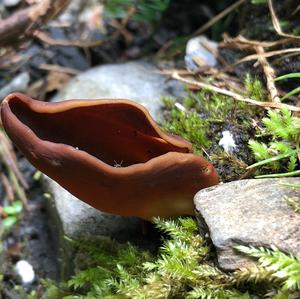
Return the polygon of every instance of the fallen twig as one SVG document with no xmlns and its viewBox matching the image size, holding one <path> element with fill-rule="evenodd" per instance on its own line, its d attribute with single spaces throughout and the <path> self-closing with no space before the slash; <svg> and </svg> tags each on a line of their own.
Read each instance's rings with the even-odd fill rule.
<svg viewBox="0 0 300 299">
<path fill-rule="evenodd" d="M 9 201 L 13 201 L 14 199 L 14 192 L 12 187 L 9 181 L 9 180 L 6 175 L 2 172 L 0 175 L 0 178 L 2 183 L 5 190 L 5 192 Z"/>
<path fill-rule="evenodd" d="M 8 174 L 8 178 L 7 182 L 5 181 L 7 177 L 1 177 L 2 181 L 8 184 L 5 184 L 8 198 L 11 199 L 12 195 L 10 190 L 13 190 L 13 193 L 17 195 L 23 203 L 25 209 L 28 209 L 27 199 L 24 190 L 28 188 L 28 185 L 26 181 L 18 167 L 16 157 L 14 153 L 13 148 L 10 142 L 4 133 L 0 130 L 0 161 L 4 164 Z"/>
<path fill-rule="evenodd" d="M 97 40 L 93 41 L 81 40 L 75 40 L 59 39 L 55 39 L 50 36 L 46 33 L 40 30 L 36 30 L 33 34 L 36 38 L 47 44 L 51 46 L 56 46 L 73 47 L 88 48 L 97 47 L 102 45 L 106 43 L 115 37 L 115 36 L 114 32 L 112 35 L 105 39 Z"/>
<path fill-rule="evenodd" d="M 279 21 L 276 15 L 272 0 L 268 0 L 268 4 L 272 20 L 272 23 L 274 28 L 278 35 L 292 39 L 300 41 L 300 36 L 292 35 L 293 34 L 288 34 L 282 31 L 282 29 Z"/>
<path fill-rule="evenodd" d="M 300 111 L 300 107 L 296 107 L 294 106 L 281 103 L 271 102 L 262 102 L 251 99 L 238 94 L 231 91 L 214 86 L 213 85 L 188 79 L 181 77 L 178 73 L 174 72 L 171 76 L 173 78 L 179 80 L 188 84 L 194 85 L 205 89 L 225 95 L 231 97 L 236 100 L 249 103 L 250 104 L 258 106 L 265 108 L 275 108 L 277 109 L 286 108 L 291 111 Z"/>
<path fill-rule="evenodd" d="M 59 65 L 49 64 L 43 63 L 39 65 L 39 69 L 50 71 L 58 72 L 59 73 L 63 73 L 71 75 L 77 75 L 81 72 L 80 71 L 73 68 L 65 67 L 63 67 Z"/>
<path fill-rule="evenodd" d="M 276 51 L 263 52 L 265 53 L 260 55 L 256 54 L 252 54 L 245 57 L 230 65 L 229 67 L 233 68 L 232 67 L 241 63 L 250 61 L 254 60 L 258 60 L 259 57 L 263 57 L 265 58 L 279 55 L 289 53 L 300 53 L 300 48 L 287 48 L 289 49 L 275 50 Z"/>
<path fill-rule="evenodd" d="M 273 41 L 266 41 L 250 40 L 241 35 L 239 35 L 233 38 L 228 36 L 225 32 L 223 35 L 223 40 L 219 45 L 219 47 L 229 47 L 231 46 L 235 48 L 246 49 L 253 49 L 254 46 L 261 46 L 265 48 L 270 48 L 274 47 L 291 42 L 291 38 L 284 38 L 279 40 Z"/>
<path fill-rule="evenodd" d="M 263 48 L 262 46 L 258 46 L 254 48 L 256 49 L 258 56 L 259 54 L 258 60 L 262 67 L 266 78 L 267 83 L 267 87 L 270 95 L 271 101 L 276 103 L 280 103 L 280 99 L 274 81 L 275 76 L 275 72 L 274 70 L 263 55 L 265 53 Z"/>
<path fill-rule="evenodd" d="M 205 31 L 211 27 L 220 20 L 227 15 L 244 3 L 247 0 L 239 0 L 222 11 L 194 32 L 192 36 L 196 36 L 201 34 Z"/>
<path fill-rule="evenodd" d="M 1 153 L 3 154 L 4 158 L 4 162 L 7 166 L 7 167 L 11 168 L 16 175 L 18 179 L 21 183 L 24 188 L 26 189 L 28 188 L 28 184 L 25 179 L 18 167 L 17 163 L 17 159 L 13 149 L 13 147 L 10 141 L 6 135 L 2 132 L 0 130 L 0 135 Z"/>
</svg>

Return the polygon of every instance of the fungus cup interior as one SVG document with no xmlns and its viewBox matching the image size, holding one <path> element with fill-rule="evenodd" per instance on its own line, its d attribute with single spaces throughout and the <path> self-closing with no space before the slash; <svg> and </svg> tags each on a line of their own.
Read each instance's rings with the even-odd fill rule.
<svg viewBox="0 0 300 299">
<path fill-rule="evenodd" d="M 77 101 L 66 101 L 62 103 L 45 103 L 34 101 L 34 104 L 23 101 L 19 96 L 15 96 L 8 99 L 8 104 L 12 112 L 16 117 L 24 125 L 31 129 L 38 138 L 51 142 L 64 144 L 86 152 L 94 156 L 109 165 L 125 167 L 133 164 L 146 162 L 155 157 L 171 152 L 190 152 L 189 143 L 182 140 L 180 145 L 172 142 L 172 138 L 176 141 L 176 137 L 167 135 L 166 133 L 161 132 L 149 115 L 137 105 L 127 101 L 106 101 L 102 103 L 99 101 L 78 101 L 78 106 L 74 105 L 64 106 L 65 103 L 74 103 Z"/>
</svg>

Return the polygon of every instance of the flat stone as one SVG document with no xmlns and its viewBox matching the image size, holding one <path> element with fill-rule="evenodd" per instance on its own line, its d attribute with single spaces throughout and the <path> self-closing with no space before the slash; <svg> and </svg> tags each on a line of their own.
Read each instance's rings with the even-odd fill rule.
<svg viewBox="0 0 300 299">
<path fill-rule="evenodd" d="M 300 178 L 284 178 L 282 179 L 255 179 L 236 181 L 204 189 L 198 192 L 194 198 L 201 235 L 209 236 L 217 252 L 217 258 L 219 266 L 224 270 L 235 270 L 242 267 L 248 266 L 253 262 L 236 252 L 231 246 L 238 244 L 269 247 L 274 246 L 283 251 L 292 253 L 297 256 L 300 256 L 300 214 L 295 212 L 286 202 L 285 197 L 292 197 L 300 201 L 300 191 L 283 185 L 282 183 L 300 183 Z"/>
<path fill-rule="evenodd" d="M 108 64 L 93 68 L 80 74 L 70 81 L 63 90 L 54 97 L 53 101 L 60 101 L 68 99 L 99 99 L 103 98 L 110 99 L 129 99 L 144 105 L 149 111 L 152 117 L 157 120 L 161 120 L 161 96 L 176 95 L 184 95 L 184 89 L 182 84 L 174 80 L 169 80 L 160 74 L 158 68 L 151 64 L 143 61 L 136 61 L 119 64 Z"/>
</svg>

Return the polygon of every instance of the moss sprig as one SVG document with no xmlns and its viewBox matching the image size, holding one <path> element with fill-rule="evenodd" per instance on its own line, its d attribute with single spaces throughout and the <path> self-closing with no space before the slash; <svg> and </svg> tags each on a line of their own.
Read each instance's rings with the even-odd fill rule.
<svg viewBox="0 0 300 299">
<path fill-rule="evenodd" d="M 268 112 L 268 116 L 262 119 L 264 126 L 260 133 L 264 138 L 268 138 L 270 142 L 261 142 L 257 140 L 249 140 L 249 146 L 253 153 L 256 160 L 258 161 L 270 159 L 270 163 L 264 165 L 264 169 L 279 172 L 283 172 L 285 171 L 292 172 L 299 167 L 299 164 L 297 156 L 296 149 L 299 149 L 300 135 L 300 118 L 292 115 L 291 111 L 283 108 L 279 111 L 271 110 Z M 276 159 L 276 157 L 290 153 L 290 152 L 294 152 L 293 156 L 289 154 L 287 159 L 283 160 Z"/>
</svg>

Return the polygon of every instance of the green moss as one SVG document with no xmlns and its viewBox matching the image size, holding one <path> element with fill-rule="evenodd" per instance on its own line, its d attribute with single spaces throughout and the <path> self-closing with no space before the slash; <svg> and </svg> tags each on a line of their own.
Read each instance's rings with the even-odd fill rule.
<svg viewBox="0 0 300 299">
<path fill-rule="evenodd" d="M 135 1 L 135 0 L 107 0 L 103 2 L 105 3 L 105 8 L 108 13 L 114 17 L 123 17 L 127 14 L 129 9 L 134 7 L 136 9 L 136 13 L 133 15 L 132 19 L 138 22 L 147 23 L 151 24 L 159 21 L 161 17 L 163 12 L 167 9 L 169 5 L 171 0 L 152 0 L 148 1 L 142 0 Z"/>
<path fill-rule="evenodd" d="M 217 143 L 215 131 L 220 131 L 229 118 L 232 124 L 236 124 L 242 122 L 244 126 L 249 126 L 248 117 L 245 117 L 245 110 L 247 111 L 248 107 L 242 102 L 236 102 L 228 97 L 221 95 L 212 93 L 206 90 L 195 93 L 189 93 L 183 100 L 182 104 L 177 103 L 175 98 L 165 97 L 162 100 L 165 110 L 163 127 L 168 131 L 178 135 L 190 141 L 198 153 L 203 153 L 203 150 L 207 151 L 214 142 Z"/>
<path fill-rule="evenodd" d="M 300 133 L 300 118 L 292 115 L 290 111 L 286 109 L 281 109 L 280 111 L 270 110 L 268 113 L 267 117 L 263 118 L 262 121 L 264 128 L 259 129 L 257 139 L 249 141 L 249 145 L 257 161 L 268 159 L 281 155 L 284 155 L 295 150 L 299 147 Z M 266 172 L 270 171 L 281 172 L 287 171 L 291 172 L 298 168 L 299 164 L 296 153 L 284 159 L 276 160 L 278 159 L 271 159 L 269 163 L 265 164 L 261 169 L 261 171 Z M 267 140 L 263 142 L 259 140 Z"/>
<path fill-rule="evenodd" d="M 168 235 L 160 249 L 159 255 L 155 257 L 146 252 L 140 251 L 128 244 L 126 246 L 111 242 L 100 241 L 93 244 L 77 243 L 83 257 L 77 261 L 76 274 L 68 281 L 57 286 L 53 282 L 45 281 L 44 286 L 46 291 L 42 299 L 74 298 L 88 299 L 95 298 L 185 298 L 204 298 L 213 293 L 217 294 L 216 298 L 230 298 L 222 296 L 226 293 L 241 296 L 240 292 L 235 289 L 230 281 L 230 276 L 217 269 L 208 259 L 210 255 L 210 248 L 198 234 L 197 222 L 191 218 L 180 218 L 176 220 L 163 221 L 158 219 L 154 221 L 160 229 Z M 203 297 L 197 296 L 201 290 Z"/>
<path fill-rule="evenodd" d="M 247 74 L 244 81 L 244 85 L 246 89 L 247 93 L 247 96 L 255 100 L 260 101 L 264 101 L 266 98 L 266 94 L 262 85 L 261 81 L 256 77 L 253 78 L 250 74 Z"/>
<path fill-rule="evenodd" d="M 46 299 L 63 299 L 130 298 L 134 299 L 185 298 L 189 299 L 204 298 L 227 299 L 271 298 L 270 294 L 282 294 L 299 296 L 299 261 L 296 257 L 285 254 L 276 249 L 270 250 L 269 249 L 240 246 L 236 248 L 247 255 L 258 259 L 258 266 L 240 270 L 232 274 L 224 273 L 212 264 L 213 254 L 210 247 L 198 233 L 197 222 L 191 218 L 179 218 L 175 220 L 154 220 L 157 227 L 167 235 L 157 256 L 153 256 L 146 252 L 141 251 L 129 245 L 122 245 L 112 242 L 99 241 L 91 244 L 76 242 L 83 257 L 77 261 L 76 273 L 70 280 L 59 285 L 49 281 L 43 281 L 46 292 L 41 298 Z M 252 285 L 251 291 L 248 284 Z"/>
<path fill-rule="evenodd" d="M 250 138 L 254 137 L 255 131 L 252 126 L 252 119 L 257 117 L 259 113 L 255 107 L 250 106 L 243 102 L 235 100 L 229 97 L 214 93 L 207 90 L 202 90 L 198 92 L 189 92 L 185 98 L 180 102 L 183 107 L 179 106 L 176 99 L 168 97 L 163 99 L 163 104 L 165 109 L 164 116 L 165 122 L 162 126 L 167 130 L 185 138 L 193 144 L 195 152 L 203 155 L 207 157 L 212 161 L 220 176 L 222 181 L 229 181 L 237 179 L 245 172 L 245 168 L 250 164 L 254 162 L 251 152 L 247 145 Z M 227 154 L 219 144 L 222 134 L 224 130 L 229 130 L 233 135 L 237 146 L 234 154 Z"/>
<path fill-rule="evenodd" d="M 196 111 L 186 111 L 176 107 L 175 100 L 168 98 L 164 98 L 163 101 L 165 105 L 168 109 L 166 116 L 166 120 L 164 124 L 164 128 L 168 131 L 172 133 L 176 134 L 190 141 L 193 145 L 196 151 L 201 152 L 203 148 L 207 148 L 210 143 L 207 137 L 206 132 L 208 129 L 208 123 L 200 117 Z"/>
</svg>

